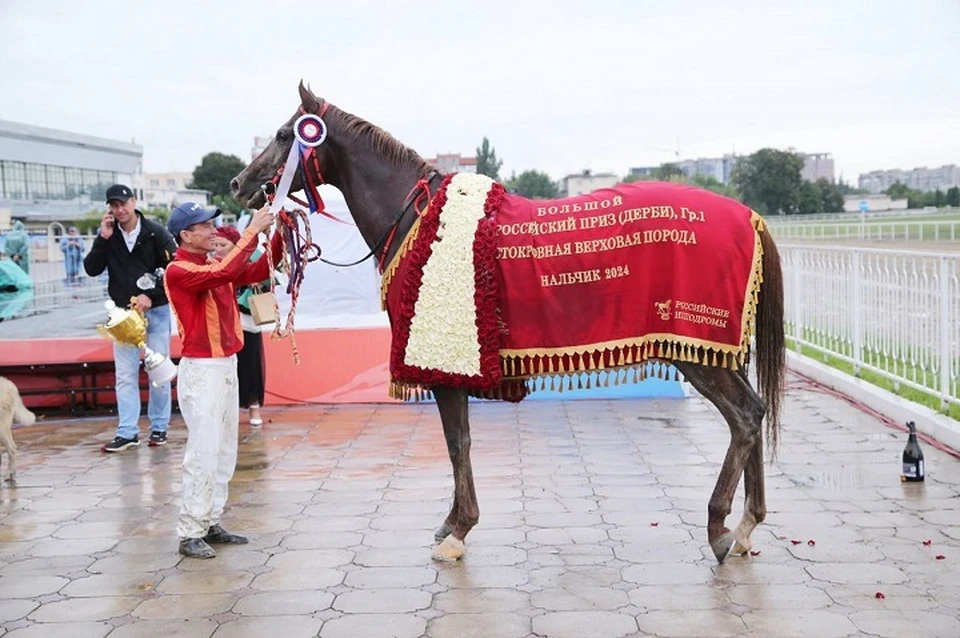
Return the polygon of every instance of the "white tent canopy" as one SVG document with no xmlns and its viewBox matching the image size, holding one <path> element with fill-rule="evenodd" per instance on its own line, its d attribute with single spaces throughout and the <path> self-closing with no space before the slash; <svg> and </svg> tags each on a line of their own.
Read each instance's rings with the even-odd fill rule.
<svg viewBox="0 0 960 638">
<path fill-rule="evenodd" d="M 377 258 L 372 257 L 357 265 L 349 267 L 334 267 L 317 260 L 306 265 L 296 313 L 296 329 L 374 326 L 388 326 L 387 314 L 380 310 L 380 276 L 377 271 Z M 321 249 L 322 258 L 335 263 L 351 263 L 368 255 L 369 249 L 356 228 L 342 194 L 332 186 L 322 186 L 320 191 L 328 213 L 347 223 L 340 223 L 318 214 L 310 215 L 312 239 Z M 276 290 L 283 320 L 290 305 L 284 286 L 277 286 Z M 249 216 L 243 216 L 237 224 L 241 230 L 246 226 Z M 288 208 L 299 207 L 294 202 L 288 201 Z"/>
</svg>

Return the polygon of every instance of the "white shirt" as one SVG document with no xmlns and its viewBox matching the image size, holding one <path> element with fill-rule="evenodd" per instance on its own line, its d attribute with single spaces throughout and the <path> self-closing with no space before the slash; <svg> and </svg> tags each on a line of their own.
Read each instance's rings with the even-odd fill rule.
<svg viewBox="0 0 960 638">
<path fill-rule="evenodd" d="M 141 229 L 140 216 L 136 215 L 137 223 L 134 229 L 128 233 L 120 225 L 120 231 L 123 238 L 129 251 L 132 252 Z"/>
</svg>

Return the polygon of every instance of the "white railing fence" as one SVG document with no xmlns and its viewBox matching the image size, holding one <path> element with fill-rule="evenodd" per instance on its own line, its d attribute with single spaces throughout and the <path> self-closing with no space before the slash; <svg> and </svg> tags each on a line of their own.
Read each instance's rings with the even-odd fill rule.
<svg viewBox="0 0 960 638">
<path fill-rule="evenodd" d="M 867 370 L 891 380 L 895 387 L 906 386 L 938 399 L 943 410 L 950 405 L 960 405 L 960 253 L 935 253 L 834 246 L 785 245 L 780 245 L 785 281 L 785 315 L 787 338 L 792 339 L 798 351 L 803 346 L 852 364 L 856 373 Z"/>
<path fill-rule="evenodd" d="M 862 223 L 850 222 L 795 223 L 770 224 L 771 232 L 778 241 L 798 240 L 877 241 L 933 241 L 946 242 L 960 240 L 960 221 L 898 221 L 894 222 L 868 221 Z"/>
<path fill-rule="evenodd" d="M 955 215 L 960 209 L 949 206 L 938 208 L 921 208 L 859 212 L 860 211 L 815 214 L 777 215 L 767 216 L 765 219 L 769 225 L 778 225 L 798 223 L 823 222 L 859 222 L 862 217 L 869 223 L 875 220 L 882 220 L 886 218 L 900 218 L 921 217 L 932 219 L 942 215 L 944 216 Z"/>
</svg>

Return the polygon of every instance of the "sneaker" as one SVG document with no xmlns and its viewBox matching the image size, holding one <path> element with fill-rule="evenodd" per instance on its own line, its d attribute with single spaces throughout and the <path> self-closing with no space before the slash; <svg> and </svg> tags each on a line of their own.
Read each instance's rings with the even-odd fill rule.
<svg viewBox="0 0 960 638">
<path fill-rule="evenodd" d="M 138 447 L 140 443 L 137 436 L 131 439 L 127 439 L 119 436 L 116 436 L 112 441 L 102 446 L 101 449 L 104 452 L 110 453 L 122 451 L 132 447 Z"/>
<path fill-rule="evenodd" d="M 215 544 L 247 544 L 248 540 L 246 537 L 230 533 L 218 524 L 210 527 L 207 534 L 203 539 L 206 543 Z"/>
<path fill-rule="evenodd" d="M 192 558 L 207 559 L 216 557 L 216 552 L 203 539 L 197 538 L 191 538 L 189 539 L 184 539 L 180 541 L 178 550 L 181 555 Z"/>
<path fill-rule="evenodd" d="M 152 447 L 164 445 L 167 443 L 167 432 L 161 431 L 152 431 L 148 442 L 148 446 Z"/>
</svg>

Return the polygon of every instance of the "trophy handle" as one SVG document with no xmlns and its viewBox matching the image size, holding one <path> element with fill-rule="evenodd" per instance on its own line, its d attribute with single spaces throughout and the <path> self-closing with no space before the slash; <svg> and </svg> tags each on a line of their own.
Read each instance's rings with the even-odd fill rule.
<svg viewBox="0 0 960 638">
<path fill-rule="evenodd" d="M 129 310 L 136 313 L 143 321 L 146 328 L 150 324 L 144 312 L 140 311 L 137 307 L 137 296 L 131 296 L 129 306 Z M 140 344 L 139 347 L 144 348 L 143 344 Z"/>
</svg>

